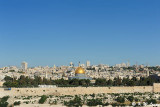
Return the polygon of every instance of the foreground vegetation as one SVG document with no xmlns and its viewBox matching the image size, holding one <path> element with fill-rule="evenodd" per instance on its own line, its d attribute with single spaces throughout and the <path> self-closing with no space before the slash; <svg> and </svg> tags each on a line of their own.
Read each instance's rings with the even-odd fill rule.
<svg viewBox="0 0 160 107">
<path fill-rule="evenodd" d="M 9 98 L 9 96 L 5 96 L 1 98 L 0 101 L 0 107 L 7 107 L 8 106 L 8 102 L 7 101 Z"/>
<path fill-rule="evenodd" d="M 110 105 L 115 106 L 133 106 L 131 105 L 143 106 L 151 104 L 160 104 L 160 93 L 124 93 L 116 94 L 112 93 L 112 94 L 101 93 L 99 94 L 94 94 L 76 95 L 63 95 L 59 96 L 53 95 L 31 96 L 15 96 L 13 100 L 16 101 L 12 104 L 16 105 L 27 104 L 48 104 L 48 106 L 51 105 L 56 105 L 63 106 L 61 105 L 70 106 L 68 107 L 72 106 L 76 107 L 85 105 L 90 106 L 95 106 L 99 105 L 106 106 Z M 7 101 L 9 97 L 7 96 L 6 96 L 2 98 L 1 99 L 0 107 L 7 107 L 7 105 L 10 106 Z"/>
</svg>

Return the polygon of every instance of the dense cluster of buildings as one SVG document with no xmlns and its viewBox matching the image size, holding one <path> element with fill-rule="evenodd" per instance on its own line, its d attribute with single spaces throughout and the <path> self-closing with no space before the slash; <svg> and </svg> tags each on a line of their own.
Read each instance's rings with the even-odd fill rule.
<svg viewBox="0 0 160 107">
<path fill-rule="evenodd" d="M 27 62 L 23 62 L 21 63 L 21 67 L 19 68 L 15 66 L 12 66 L 0 68 L 0 81 L 3 81 L 4 77 L 7 76 L 18 78 L 22 75 L 27 76 L 31 78 L 34 78 L 34 76 L 39 76 L 43 78 L 51 79 L 55 80 L 56 79 L 60 79 L 62 78 L 66 80 L 70 78 L 87 78 L 85 79 L 90 78 L 88 79 L 95 78 L 104 78 L 108 80 L 109 79 L 113 79 L 116 77 L 122 78 L 122 79 L 127 77 L 130 78 L 134 77 L 138 78 L 143 77 L 147 77 L 151 74 L 150 73 L 154 74 L 159 75 L 159 71 L 156 71 L 148 69 L 148 67 L 143 65 L 136 65 L 130 66 L 130 64 L 128 63 L 116 64 L 115 66 L 111 66 L 102 64 L 96 65 L 90 65 L 90 61 L 87 61 L 86 64 L 80 64 L 80 61 L 76 67 L 71 61 L 69 65 L 70 66 L 55 66 L 55 65 L 52 67 L 46 66 L 44 67 L 40 66 L 36 67 L 28 68 L 28 64 Z M 83 73 L 78 74 L 75 72 L 78 67 L 80 67 L 85 70 L 84 71 Z"/>
<path fill-rule="evenodd" d="M 111 79 L 112 80 L 115 78 L 130 78 L 137 77 L 135 78 L 140 79 L 142 77 L 147 77 L 151 75 L 155 75 L 160 76 L 159 74 L 160 70 L 160 66 L 152 67 L 141 65 L 135 65 L 131 66 L 129 62 L 127 63 L 116 64 L 115 66 L 111 66 L 103 64 L 95 65 L 91 65 L 89 60 L 88 62 L 87 60 L 86 64 L 81 64 L 79 61 L 78 66 L 75 66 L 73 62 L 70 62 L 68 66 L 55 66 L 51 67 L 47 66 L 43 67 L 42 66 L 34 67 L 28 67 L 28 63 L 26 62 L 22 62 L 20 67 L 19 68 L 15 66 L 4 67 L 0 68 L 0 86 L 2 86 L 4 81 L 4 78 L 7 76 L 18 79 L 21 75 L 27 76 L 31 78 L 38 76 L 42 78 L 50 79 L 54 80 L 62 78 L 66 80 L 70 79 L 87 79 L 91 80 L 91 84 L 94 81 L 96 81 L 92 79 L 98 78 L 102 78 L 107 80 Z M 8 103 L 13 104 L 14 101 L 20 101 L 22 105 L 23 106 L 27 104 L 31 104 L 30 99 L 26 100 L 29 102 L 23 101 L 23 97 L 27 97 L 28 99 L 28 96 L 35 98 L 34 95 L 35 96 L 44 95 L 60 97 L 62 95 L 68 96 L 77 95 L 87 95 L 89 96 L 85 98 L 91 99 L 89 98 L 92 98 L 88 95 L 91 95 L 95 92 L 97 98 L 99 98 L 103 99 L 103 101 L 108 102 L 111 104 L 116 102 L 117 96 L 116 94 L 119 93 L 119 95 L 124 97 L 124 93 L 131 93 L 126 95 L 134 95 L 135 99 L 138 96 L 138 98 L 142 101 L 139 103 L 145 103 L 143 102 L 148 101 L 149 97 L 144 98 L 140 97 L 143 92 L 145 97 L 146 94 L 146 96 L 153 92 L 159 92 L 160 87 L 160 83 L 154 83 L 153 86 L 145 86 L 123 87 L 58 87 L 54 85 L 38 85 L 38 88 L 13 88 L 9 91 L 2 88 L 0 88 L 1 90 L 1 96 L 12 95 L 9 99 Z M 54 105 L 63 105 L 64 99 L 60 99 L 56 98 L 57 103 Z M 56 101 L 51 98 L 50 97 L 49 102 L 47 101 L 46 100 L 45 104 L 50 104 L 51 100 L 52 102 Z M 39 97 L 38 100 L 33 99 L 35 101 L 31 103 L 33 104 L 38 104 Z M 157 100 L 159 96 L 159 94 L 155 94 L 157 95 L 156 99 L 153 95 L 153 99 Z M 66 101 L 72 100 L 70 98 L 66 98 Z M 139 93 L 140 95 L 135 95 L 135 93 Z M 124 101 L 128 102 L 126 97 Z M 100 96 L 104 95 L 104 97 L 99 97 L 100 94 Z M 134 105 L 134 102 L 130 103 Z M 115 96 L 114 95 L 113 97 L 114 93 L 116 93 Z"/>
</svg>

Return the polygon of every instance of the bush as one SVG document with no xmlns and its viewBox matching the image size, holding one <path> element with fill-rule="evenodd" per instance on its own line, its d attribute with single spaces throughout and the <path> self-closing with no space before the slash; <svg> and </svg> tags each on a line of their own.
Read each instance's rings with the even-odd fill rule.
<svg viewBox="0 0 160 107">
<path fill-rule="evenodd" d="M 127 99 L 131 102 L 133 102 L 134 98 L 133 96 L 129 96 Z"/>
<path fill-rule="evenodd" d="M 87 104 L 87 106 L 92 106 L 103 105 L 102 100 L 103 99 L 88 99 Z"/>
<path fill-rule="evenodd" d="M 104 106 L 108 106 L 110 104 L 107 102 L 102 105 Z"/>
<path fill-rule="evenodd" d="M 135 98 L 135 101 L 138 102 L 140 100 L 137 98 Z"/>
<path fill-rule="evenodd" d="M 0 102 L 0 107 L 7 107 L 8 106 L 8 102 Z"/>
<path fill-rule="evenodd" d="M 153 103 L 151 104 L 156 104 L 158 102 L 154 99 L 148 99 L 147 102 L 149 104 Z"/>
<path fill-rule="evenodd" d="M 82 102 L 81 98 L 76 95 L 74 99 L 69 101 L 70 102 L 64 101 L 64 105 L 67 106 L 71 106 L 78 107 L 83 105 Z"/>
<path fill-rule="evenodd" d="M 118 97 L 117 97 L 116 101 L 120 103 L 124 103 L 125 101 L 124 97 L 120 97 L 122 96 Z"/>
<path fill-rule="evenodd" d="M 1 98 L 1 102 L 6 102 L 9 98 L 9 96 L 3 96 L 5 97 Z"/>
<path fill-rule="evenodd" d="M 8 106 L 8 102 L 7 101 L 9 97 L 10 96 L 3 96 L 5 97 L 1 98 L 0 103 L 0 107 L 7 107 Z"/>
<path fill-rule="evenodd" d="M 41 96 L 41 97 L 39 101 L 40 104 L 42 104 L 46 101 L 48 97 L 45 95 Z"/>
<path fill-rule="evenodd" d="M 111 105 L 114 107 L 116 106 L 120 106 L 116 103 L 112 103 Z"/>
<path fill-rule="evenodd" d="M 18 102 L 14 102 L 14 105 L 20 105 L 21 103 L 19 100 Z"/>
<path fill-rule="evenodd" d="M 119 106 L 124 107 L 126 106 L 126 104 L 122 104 Z"/>
</svg>

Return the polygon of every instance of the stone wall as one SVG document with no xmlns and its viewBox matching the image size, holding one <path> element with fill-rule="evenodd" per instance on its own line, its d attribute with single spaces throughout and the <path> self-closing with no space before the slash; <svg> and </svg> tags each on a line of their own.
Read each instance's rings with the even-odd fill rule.
<svg viewBox="0 0 160 107">
<path fill-rule="evenodd" d="M 103 93 L 127 93 L 142 92 L 140 93 L 147 92 L 153 92 L 153 87 L 151 86 L 143 87 L 145 86 L 142 86 L 138 87 L 87 87 L 89 88 L 81 87 L 74 87 L 74 88 L 72 87 L 68 88 L 70 87 L 61 88 L 57 87 L 59 88 L 13 88 L 9 91 L 10 90 L 5 90 L 1 88 L 0 93 L 0 95 L 6 95 L 15 96 L 30 95 L 28 96 L 35 95 L 45 95 L 43 94 L 48 95 L 68 95 L 85 94 L 91 94 L 96 93 L 94 94 Z"/>
<path fill-rule="evenodd" d="M 86 87 L 88 88 L 84 87 L 65 87 L 49 88 L 13 88 L 10 90 L 5 90 L 2 88 L 0 88 L 0 96 L 6 96 L 4 95 L 15 96 L 23 96 L 28 95 L 26 96 L 39 95 L 68 95 L 85 94 L 91 94 L 96 93 L 94 94 L 103 93 L 131 93 L 138 92 L 142 93 L 147 92 L 160 92 L 160 84 L 156 83 L 152 86 L 141 86 L 125 87 Z"/>
<path fill-rule="evenodd" d="M 0 87 L 2 87 L 4 82 L 0 82 Z"/>
<path fill-rule="evenodd" d="M 153 86 L 153 92 L 160 92 L 160 83 L 154 83 Z"/>
</svg>

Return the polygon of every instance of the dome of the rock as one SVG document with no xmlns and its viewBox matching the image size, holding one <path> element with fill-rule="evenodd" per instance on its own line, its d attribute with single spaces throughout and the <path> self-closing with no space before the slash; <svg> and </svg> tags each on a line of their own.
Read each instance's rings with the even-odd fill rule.
<svg viewBox="0 0 160 107">
<path fill-rule="evenodd" d="M 83 68 L 82 67 L 78 67 L 75 72 L 75 74 L 85 74 L 85 72 Z"/>
</svg>

